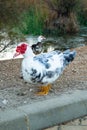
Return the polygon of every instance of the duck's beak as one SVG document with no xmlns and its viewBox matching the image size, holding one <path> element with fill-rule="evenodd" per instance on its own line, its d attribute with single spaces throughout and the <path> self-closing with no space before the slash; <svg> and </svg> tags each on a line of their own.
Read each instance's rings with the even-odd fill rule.
<svg viewBox="0 0 87 130">
<path fill-rule="evenodd" d="M 20 55 L 20 52 L 16 52 L 13 56 L 13 58 L 18 57 L 16 56 Z"/>
</svg>

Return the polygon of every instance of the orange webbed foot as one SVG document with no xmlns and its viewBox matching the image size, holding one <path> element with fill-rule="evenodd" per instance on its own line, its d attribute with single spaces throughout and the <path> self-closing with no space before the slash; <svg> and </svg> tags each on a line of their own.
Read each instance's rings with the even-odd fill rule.
<svg viewBox="0 0 87 130">
<path fill-rule="evenodd" d="M 48 94 L 51 87 L 51 85 L 49 84 L 46 86 L 42 86 L 41 85 L 40 90 L 36 95 L 40 96 L 47 95 Z"/>
</svg>

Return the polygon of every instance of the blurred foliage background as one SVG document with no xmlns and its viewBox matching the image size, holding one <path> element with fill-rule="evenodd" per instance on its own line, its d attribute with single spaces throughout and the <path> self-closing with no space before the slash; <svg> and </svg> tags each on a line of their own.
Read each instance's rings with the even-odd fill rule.
<svg viewBox="0 0 87 130">
<path fill-rule="evenodd" d="M 15 32 L 21 33 L 24 34 L 34 34 L 34 35 L 46 33 L 49 34 L 69 33 L 73 33 L 78 32 L 80 26 L 87 26 L 87 0 L 14 0 L 0 0 L 0 29 L 5 29 L 5 28 L 13 30 Z"/>
</svg>

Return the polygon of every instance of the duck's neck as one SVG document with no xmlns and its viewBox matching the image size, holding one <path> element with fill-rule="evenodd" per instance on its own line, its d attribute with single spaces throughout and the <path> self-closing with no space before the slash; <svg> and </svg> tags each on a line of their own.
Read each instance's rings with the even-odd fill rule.
<svg viewBox="0 0 87 130">
<path fill-rule="evenodd" d="M 24 55 L 24 58 L 28 58 L 29 57 L 33 58 L 35 55 L 30 47 L 27 47 L 27 49 Z"/>
</svg>

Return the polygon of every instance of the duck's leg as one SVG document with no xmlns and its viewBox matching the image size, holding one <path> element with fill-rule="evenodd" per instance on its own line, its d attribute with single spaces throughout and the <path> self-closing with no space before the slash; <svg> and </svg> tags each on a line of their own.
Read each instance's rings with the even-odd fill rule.
<svg viewBox="0 0 87 130">
<path fill-rule="evenodd" d="M 48 86 L 41 86 L 40 88 L 40 92 L 39 92 L 36 94 L 40 96 L 47 95 L 48 94 L 51 87 L 51 84 L 46 85 Z"/>
</svg>

